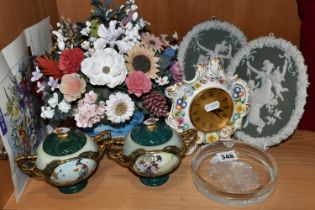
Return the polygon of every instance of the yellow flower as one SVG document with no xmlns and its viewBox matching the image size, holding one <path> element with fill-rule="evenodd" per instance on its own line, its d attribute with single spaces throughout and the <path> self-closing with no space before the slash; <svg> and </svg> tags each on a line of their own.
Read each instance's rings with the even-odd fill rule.
<svg viewBox="0 0 315 210">
<path fill-rule="evenodd" d="M 148 77 L 152 79 L 156 79 L 158 76 L 157 74 L 159 65 L 158 64 L 159 58 L 155 56 L 155 52 L 152 50 L 148 48 L 142 46 L 138 44 L 134 46 L 131 50 L 129 50 L 125 58 L 126 62 L 126 66 L 128 70 L 128 74 L 129 74 L 135 71 L 141 71 L 145 73 Z"/>
<path fill-rule="evenodd" d="M 201 83 L 198 82 L 194 84 L 195 89 L 199 89 L 201 87 Z"/>
<path fill-rule="evenodd" d="M 237 103 L 236 105 L 236 109 L 235 109 L 237 113 L 239 113 L 240 114 L 245 112 L 246 110 L 246 105 L 241 103 Z"/>
<path fill-rule="evenodd" d="M 217 133 L 215 132 L 211 132 L 213 133 L 207 133 L 206 136 L 206 143 L 213 143 L 219 140 L 219 137 Z"/>
</svg>

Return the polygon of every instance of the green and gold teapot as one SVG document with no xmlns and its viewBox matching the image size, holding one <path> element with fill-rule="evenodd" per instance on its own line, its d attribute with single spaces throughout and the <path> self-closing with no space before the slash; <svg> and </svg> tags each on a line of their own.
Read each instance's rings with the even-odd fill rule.
<svg viewBox="0 0 315 210">
<path fill-rule="evenodd" d="M 187 148 L 193 141 L 195 135 L 195 131 L 189 131 L 184 134 L 186 138 L 183 140 L 183 135 L 178 134 L 163 121 L 160 121 L 156 118 L 150 118 L 137 126 L 129 132 L 125 138 L 120 138 L 112 139 L 112 142 L 107 145 L 106 153 L 109 158 L 128 168 L 135 174 L 139 176 L 142 183 L 149 186 L 158 186 L 163 184 L 169 179 L 169 174 L 175 170 L 179 165 L 184 155 Z"/>
<path fill-rule="evenodd" d="M 41 177 L 54 186 L 58 187 L 61 192 L 70 194 L 71 193 L 75 193 L 81 191 L 87 184 L 87 180 L 93 173 L 96 169 L 99 161 L 103 155 L 105 150 L 105 140 L 110 139 L 111 137 L 110 132 L 103 132 L 99 135 L 94 137 L 93 139 L 78 129 L 72 129 L 64 127 L 54 129 L 39 146 L 37 150 L 36 155 L 27 157 L 21 157 L 16 160 L 19 168 L 25 173 L 31 176 Z"/>
</svg>

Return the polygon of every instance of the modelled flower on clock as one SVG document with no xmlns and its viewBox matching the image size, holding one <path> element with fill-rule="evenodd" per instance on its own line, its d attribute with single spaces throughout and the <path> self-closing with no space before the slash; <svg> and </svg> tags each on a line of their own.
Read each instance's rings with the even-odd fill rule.
<svg viewBox="0 0 315 210">
<path fill-rule="evenodd" d="M 226 139 L 224 138 L 229 138 L 232 133 L 233 130 L 231 126 L 227 126 L 223 127 L 220 131 L 220 134 L 221 138 Z"/>
<path fill-rule="evenodd" d="M 197 132 L 197 137 L 196 144 L 200 144 L 205 142 L 205 138 L 206 134 L 203 132 L 199 130 Z"/>
<path fill-rule="evenodd" d="M 219 140 L 219 135 L 215 132 L 209 132 L 211 133 L 207 133 L 205 136 L 205 139 L 206 143 L 213 143 Z"/>
<path fill-rule="evenodd" d="M 143 32 L 141 39 L 142 37 L 142 43 L 148 47 L 154 49 L 154 51 L 161 52 L 162 49 L 163 51 L 163 43 L 159 37 L 157 37 L 154 35 L 148 32 L 144 33 Z"/>
<path fill-rule="evenodd" d="M 136 72 L 133 72 L 127 77 L 125 82 L 127 86 L 129 94 L 134 94 L 138 97 L 142 96 L 143 93 L 147 93 L 151 90 L 152 86 L 152 82 L 151 81 L 143 72 L 139 71 L 134 71 Z"/>
<path fill-rule="evenodd" d="M 108 120 L 109 120 L 114 123 L 120 123 L 125 122 L 125 121 L 130 119 L 134 112 L 135 106 L 134 102 L 132 100 L 129 96 L 128 94 L 118 92 L 109 96 L 109 100 L 106 101 L 106 113 Z"/>
<path fill-rule="evenodd" d="M 102 50 L 96 50 L 92 56 L 83 60 L 81 64 L 81 71 L 88 77 L 91 84 L 94 85 L 106 85 L 111 88 L 113 88 L 120 84 L 124 81 L 127 74 L 127 70 L 124 64 L 125 62 L 123 56 L 117 53 L 117 51 L 111 48 L 106 48 Z"/>
<path fill-rule="evenodd" d="M 239 103 L 236 103 L 235 107 L 235 111 L 239 114 L 241 114 L 245 112 L 246 112 L 247 108 L 247 106 L 245 104 L 241 103 L 237 102 Z"/>
<path fill-rule="evenodd" d="M 76 73 L 80 70 L 80 66 L 81 62 L 84 58 L 84 54 L 82 50 L 79 48 L 75 48 L 71 49 L 67 49 L 63 51 L 62 52 L 59 58 L 59 68 L 63 73 L 64 74 Z"/>
<path fill-rule="evenodd" d="M 60 92 L 64 95 L 64 99 L 68 102 L 71 102 L 76 100 L 81 97 L 81 95 L 85 92 L 86 88 L 86 84 L 84 79 L 79 76 L 81 75 L 74 73 L 70 74 L 67 74 L 62 77 L 59 89 L 60 89 Z"/>
<path fill-rule="evenodd" d="M 149 78 L 154 79 L 158 77 L 157 72 L 158 74 L 158 69 L 159 65 L 158 64 L 159 58 L 155 56 L 155 52 L 152 50 L 148 48 L 141 46 L 138 44 L 128 51 L 127 55 L 125 58 L 126 62 L 126 66 L 129 74 L 135 71 L 140 71 L 146 74 Z"/>
<path fill-rule="evenodd" d="M 176 117 L 176 122 L 179 127 L 183 127 L 183 126 L 185 122 L 183 117 L 178 117 L 177 119 Z"/>
</svg>

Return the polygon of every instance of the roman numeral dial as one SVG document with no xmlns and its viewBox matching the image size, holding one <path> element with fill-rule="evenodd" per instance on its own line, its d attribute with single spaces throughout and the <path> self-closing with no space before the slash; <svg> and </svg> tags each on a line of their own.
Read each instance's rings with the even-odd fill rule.
<svg viewBox="0 0 315 210">
<path fill-rule="evenodd" d="M 204 132 L 212 132 L 220 129 L 224 127 L 229 121 L 233 113 L 233 101 L 231 97 L 227 92 L 222 89 L 218 88 L 210 88 L 205 90 L 204 90 L 197 94 L 193 99 L 190 105 L 189 114 L 191 121 L 195 128 Z"/>
</svg>

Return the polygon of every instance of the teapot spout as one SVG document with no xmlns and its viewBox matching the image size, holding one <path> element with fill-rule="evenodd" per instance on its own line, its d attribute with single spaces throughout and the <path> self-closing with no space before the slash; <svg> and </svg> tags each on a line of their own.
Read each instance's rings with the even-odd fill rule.
<svg viewBox="0 0 315 210">
<path fill-rule="evenodd" d="M 16 163 L 17 161 L 17 166 L 26 174 L 33 177 L 44 177 L 44 174 L 36 167 L 35 162 L 37 158 L 37 157 L 35 154 L 34 156 L 30 156 L 22 157 L 17 158 Z"/>
</svg>

